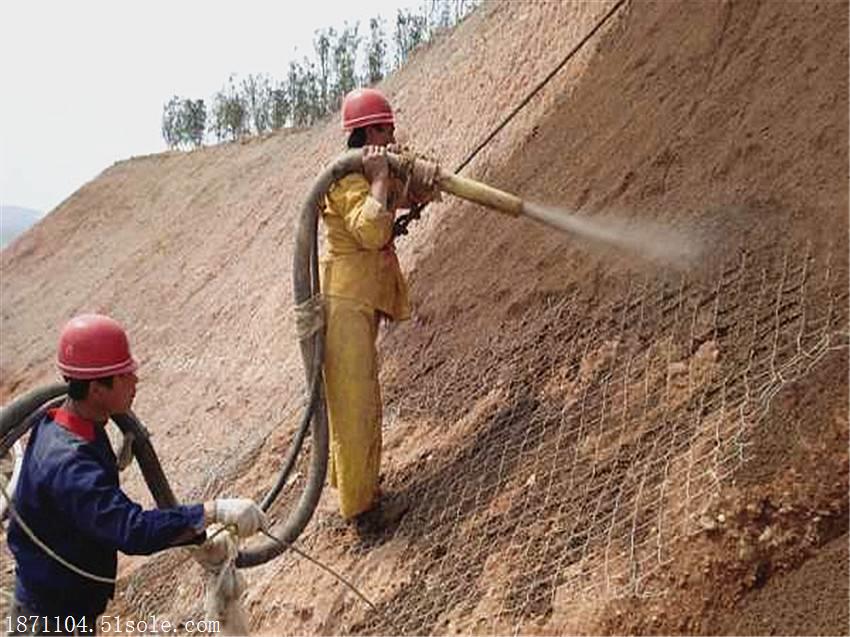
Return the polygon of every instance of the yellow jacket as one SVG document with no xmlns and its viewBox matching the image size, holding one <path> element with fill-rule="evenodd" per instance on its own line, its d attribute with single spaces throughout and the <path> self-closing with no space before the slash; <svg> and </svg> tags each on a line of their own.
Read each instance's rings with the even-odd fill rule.
<svg viewBox="0 0 850 637">
<path fill-rule="evenodd" d="M 326 255 L 321 262 L 322 289 L 325 294 L 359 301 L 395 320 L 409 319 L 410 311 L 407 285 L 400 268 L 392 241 L 394 214 L 386 209 L 370 195 L 370 185 L 364 175 L 353 172 L 334 183 L 326 196 L 322 217 L 326 228 Z"/>
</svg>

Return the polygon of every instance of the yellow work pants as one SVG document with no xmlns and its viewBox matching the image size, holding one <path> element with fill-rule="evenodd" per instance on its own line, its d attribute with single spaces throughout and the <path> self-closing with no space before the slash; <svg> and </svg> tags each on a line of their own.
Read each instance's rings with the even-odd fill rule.
<svg viewBox="0 0 850 637">
<path fill-rule="evenodd" d="M 324 375 L 329 424 L 330 442 L 329 483 L 338 489 L 341 516 L 347 520 L 373 507 L 377 498 L 382 438 L 381 433 L 382 410 L 378 373 L 376 342 L 378 326 L 378 313 L 370 307 L 357 301 L 336 297 L 326 297 L 326 325 Z"/>
</svg>

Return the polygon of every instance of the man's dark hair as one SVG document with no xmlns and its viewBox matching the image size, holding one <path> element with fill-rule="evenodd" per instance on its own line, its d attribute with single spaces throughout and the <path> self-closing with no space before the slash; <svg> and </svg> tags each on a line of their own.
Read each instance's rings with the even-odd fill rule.
<svg viewBox="0 0 850 637">
<path fill-rule="evenodd" d="M 353 130 L 350 134 L 347 144 L 348 148 L 352 149 L 355 148 L 363 148 L 366 144 L 366 127 L 361 127 Z"/>
<path fill-rule="evenodd" d="M 97 382 L 109 388 L 113 387 L 113 377 L 109 376 L 91 380 L 83 380 L 64 377 L 68 384 L 68 397 L 74 400 L 86 400 L 91 382 Z"/>
</svg>

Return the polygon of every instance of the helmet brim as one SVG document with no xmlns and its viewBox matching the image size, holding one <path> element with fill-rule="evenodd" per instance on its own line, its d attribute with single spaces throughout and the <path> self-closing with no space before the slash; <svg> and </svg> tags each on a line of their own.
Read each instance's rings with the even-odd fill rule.
<svg viewBox="0 0 850 637">
<path fill-rule="evenodd" d="M 87 368 L 74 367 L 63 363 L 57 360 L 57 366 L 63 377 L 76 380 L 91 380 L 136 372 L 138 368 L 138 363 L 132 356 L 127 359 L 119 363 L 103 367 Z"/>
</svg>

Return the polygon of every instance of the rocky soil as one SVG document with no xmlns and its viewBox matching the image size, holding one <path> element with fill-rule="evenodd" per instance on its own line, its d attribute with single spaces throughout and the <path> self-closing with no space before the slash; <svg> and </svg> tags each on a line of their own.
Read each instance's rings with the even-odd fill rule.
<svg viewBox="0 0 850 637">
<path fill-rule="evenodd" d="M 372 611 L 324 571 L 290 554 L 246 572 L 251 629 L 266 634 L 628 633 L 645 634 L 848 634 L 848 6 L 846 2 L 630 2 L 624 2 L 606 24 L 465 169 L 463 174 L 591 221 L 612 215 L 635 228 L 649 221 L 691 237 L 704 249 L 698 262 L 676 269 L 555 232 L 526 219 L 514 220 L 446 196 L 397 244 L 415 304 L 411 321 L 385 327 L 380 340 L 385 417 L 384 488 L 407 496 L 414 505 L 398 526 L 364 542 L 335 518 L 335 494 L 328 488 L 300 546 L 353 581 L 378 608 Z M 197 151 L 132 158 L 108 168 L 0 254 L 0 400 L 55 379 L 52 359 L 58 328 L 81 310 L 107 312 L 126 324 L 142 368 L 135 410 L 146 423 L 178 498 L 187 501 L 221 495 L 262 496 L 272 483 L 303 406 L 302 370 L 295 342 L 289 285 L 295 217 L 314 176 L 344 145 L 336 121 Z M 382 87 L 396 106 L 401 140 L 455 168 L 615 3 L 487 2 L 455 29 L 428 45 Z M 109 613 L 184 620 L 201 614 L 200 568 L 176 551 L 151 558 L 121 558 L 119 591 Z M 123 477 L 130 494 L 150 504 L 137 468 Z M 300 483 L 296 480 L 275 510 L 281 517 Z M 10 588 L 12 563 L 4 558 L 0 585 Z"/>
</svg>

